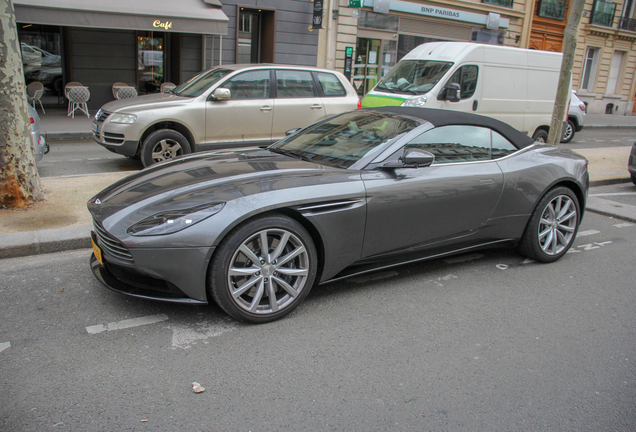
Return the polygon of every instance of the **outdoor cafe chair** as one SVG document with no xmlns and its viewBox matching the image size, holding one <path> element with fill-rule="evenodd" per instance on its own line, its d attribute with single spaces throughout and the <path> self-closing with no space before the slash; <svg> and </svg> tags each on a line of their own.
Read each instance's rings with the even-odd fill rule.
<svg viewBox="0 0 636 432">
<path fill-rule="evenodd" d="M 122 87 L 117 93 L 116 95 L 116 99 L 123 99 L 127 98 L 136 97 L 137 95 L 137 90 L 133 87 Z"/>
<path fill-rule="evenodd" d="M 69 88 L 68 95 L 69 103 L 72 104 L 69 115 L 71 115 L 74 119 L 74 112 L 78 109 L 86 114 L 86 116 L 90 118 L 90 115 L 87 107 L 87 103 L 90 98 L 90 92 L 88 88 L 89 87 L 79 86 Z"/>
<path fill-rule="evenodd" d="M 27 98 L 28 102 L 32 103 L 34 110 L 36 107 L 36 102 L 39 102 L 43 113 L 45 113 L 41 100 L 44 90 L 43 84 L 40 82 L 31 82 L 27 87 Z"/>
</svg>

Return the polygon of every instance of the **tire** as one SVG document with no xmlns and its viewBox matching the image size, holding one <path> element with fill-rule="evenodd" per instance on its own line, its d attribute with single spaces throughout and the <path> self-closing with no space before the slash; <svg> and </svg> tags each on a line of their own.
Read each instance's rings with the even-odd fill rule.
<svg viewBox="0 0 636 432">
<path fill-rule="evenodd" d="M 573 243 L 577 233 L 580 221 L 580 208 L 577 196 L 567 187 L 557 187 L 547 192 L 539 202 L 532 214 L 518 247 L 519 252 L 526 257 L 545 263 L 553 262 L 565 255 Z"/>
<path fill-rule="evenodd" d="M 636 175 L 631 175 L 630 178 L 631 176 L 631 180 L 634 185 L 636 185 Z"/>
<path fill-rule="evenodd" d="M 576 130 L 576 126 L 572 120 L 568 120 L 564 126 L 563 137 L 561 141 L 561 143 L 568 143 L 574 138 Z"/>
<path fill-rule="evenodd" d="M 534 133 L 533 138 L 535 142 L 543 143 L 547 143 L 548 139 L 548 132 L 542 129 L 539 129 Z"/>
<path fill-rule="evenodd" d="M 305 299 L 313 285 L 316 275 L 318 264 L 316 248 L 308 232 L 298 223 L 285 215 L 270 215 L 256 218 L 239 225 L 224 239 L 216 250 L 210 266 L 208 277 L 208 294 L 227 313 L 238 320 L 259 323 L 271 322 L 288 314 L 293 310 Z M 267 253 L 263 253 L 261 245 L 263 241 L 267 242 Z"/>
<path fill-rule="evenodd" d="M 156 163 L 171 159 L 184 154 L 189 154 L 191 150 L 188 140 L 181 134 L 175 130 L 167 129 L 161 129 L 150 134 L 142 144 L 140 155 L 143 166 L 147 167 Z"/>
</svg>

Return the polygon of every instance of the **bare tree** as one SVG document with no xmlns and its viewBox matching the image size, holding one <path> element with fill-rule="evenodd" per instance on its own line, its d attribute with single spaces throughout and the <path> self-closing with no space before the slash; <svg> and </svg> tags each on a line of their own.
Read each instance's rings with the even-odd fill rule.
<svg viewBox="0 0 636 432">
<path fill-rule="evenodd" d="M 558 145 L 562 136 L 562 129 L 570 96 L 571 82 L 571 73 L 576 49 L 578 28 L 585 4 L 585 0 L 571 0 L 570 5 L 570 11 L 567 24 L 564 33 L 564 42 L 563 57 L 557 93 L 551 121 L 551 125 L 547 142 L 553 145 Z"/>
<path fill-rule="evenodd" d="M 41 186 L 33 151 L 32 139 L 30 133 L 30 118 L 27 112 L 26 92 L 14 10 L 11 0 L 0 0 L 0 145 L 0 207 L 9 208 L 23 207 L 43 198 Z"/>
</svg>

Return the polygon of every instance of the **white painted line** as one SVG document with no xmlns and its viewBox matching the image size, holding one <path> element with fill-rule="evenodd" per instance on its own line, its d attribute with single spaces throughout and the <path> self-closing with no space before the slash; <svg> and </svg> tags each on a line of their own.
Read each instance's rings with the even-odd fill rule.
<svg viewBox="0 0 636 432">
<path fill-rule="evenodd" d="M 620 192 L 618 193 L 611 193 L 595 194 L 591 194 L 588 196 L 611 196 L 630 195 L 636 195 L 636 192 Z"/>
<path fill-rule="evenodd" d="M 10 348 L 11 345 L 10 342 L 6 342 L 4 343 L 0 343 L 0 352 L 1 352 L 9 348 Z"/>
<path fill-rule="evenodd" d="M 577 237 L 583 237 L 592 235 L 600 233 L 600 231 L 594 230 L 588 230 L 586 231 L 581 231 L 577 233 Z"/>
<path fill-rule="evenodd" d="M 161 322 L 169 319 L 167 315 L 163 314 L 155 315 L 137 318 L 104 324 L 97 325 L 86 327 L 86 331 L 90 334 L 96 334 L 105 331 L 109 331 L 125 329 L 145 325 Z"/>
<path fill-rule="evenodd" d="M 85 160 L 90 161 L 102 160 L 102 158 L 100 157 L 98 158 L 88 158 Z"/>
<path fill-rule="evenodd" d="M 617 224 L 613 225 L 614 227 L 621 228 L 634 226 L 634 224 L 630 223 L 620 223 L 622 224 Z"/>
</svg>

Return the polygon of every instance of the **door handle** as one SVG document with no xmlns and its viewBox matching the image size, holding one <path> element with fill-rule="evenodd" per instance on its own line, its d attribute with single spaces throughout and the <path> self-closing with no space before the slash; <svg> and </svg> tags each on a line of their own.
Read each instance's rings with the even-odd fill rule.
<svg viewBox="0 0 636 432">
<path fill-rule="evenodd" d="M 311 109 L 322 109 L 322 106 L 318 104 L 315 104 L 311 106 Z"/>
<path fill-rule="evenodd" d="M 478 107 L 478 100 L 474 100 L 473 102 L 473 106 L 472 107 L 473 111 L 477 111 Z"/>
<path fill-rule="evenodd" d="M 272 107 L 270 106 L 264 106 L 259 109 L 262 111 L 271 111 L 272 109 Z"/>
<path fill-rule="evenodd" d="M 487 179 L 480 179 L 480 184 L 485 185 L 489 184 L 493 184 L 495 183 L 494 179 L 490 178 L 485 178 Z"/>
</svg>

